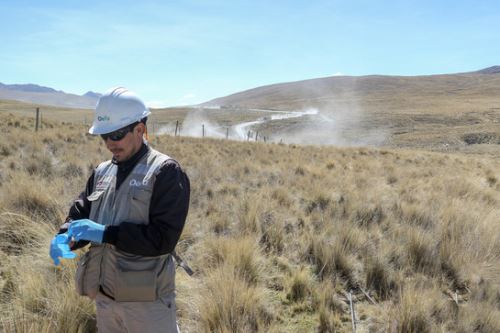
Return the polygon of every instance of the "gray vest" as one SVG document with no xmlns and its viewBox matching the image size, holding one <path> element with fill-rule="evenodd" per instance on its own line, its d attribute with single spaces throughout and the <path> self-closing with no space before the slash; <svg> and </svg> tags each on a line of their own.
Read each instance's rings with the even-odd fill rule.
<svg viewBox="0 0 500 333">
<path fill-rule="evenodd" d="M 85 295 L 94 299 L 101 285 L 106 294 L 112 296 L 117 301 L 153 301 L 175 290 L 175 266 L 171 254 L 155 257 L 150 257 L 131 254 L 120 250 L 110 244 L 96 244 L 92 243 L 90 249 L 79 261 L 76 276 L 77 291 L 81 295 Z M 115 191 L 117 167 L 109 161 L 101 163 L 95 170 L 94 183 L 94 191 L 87 199 L 92 202 L 90 216 L 91 220 L 104 225 L 118 225 L 123 221 L 147 225 L 149 221 L 149 207 L 154 183 L 160 168 L 170 157 L 150 148 L 147 154 L 143 156 L 121 185 L 118 191 Z"/>
</svg>

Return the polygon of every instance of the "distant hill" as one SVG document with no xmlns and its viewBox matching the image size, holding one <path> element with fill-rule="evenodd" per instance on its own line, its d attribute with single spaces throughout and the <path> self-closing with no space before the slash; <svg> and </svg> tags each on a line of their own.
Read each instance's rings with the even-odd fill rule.
<svg viewBox="0 0 500 333">
<path fill-rule="evenodd" d="M 103 94 L 92 92 L 94 91 L 88 91 L 88 92 L 83 95 L 83 96 L 97 99 L 101 97 L 102 95 Z"/>
<path fill-rule="evenodd" d="M 79 95 L 66 93 L 62 91 L 58 91 L 52 88 L 41 86 L 34 84 L 4 84 L 0 83 L 0 99 L 9 100 L 13 100 L 37 104 L 49 105 L 51 106 L 75 108 L 83 108 L 90 109 L 94 108 L 100 95 L 91 91 L 88 92 L 82 96 Z"/>
<path fill-rule="evenodd" d="M 0 83 L 0 89 L 4 89 L 13 91 L 34 92 L 44 92 L 42 93 L 51 92 L 57 92 L 55 89 L 34 84 L 14 84 L 8 85 Z"/>
<path fill-rule="evenodd" d="M 492 66 L 478 71 L 475 73 L 484 74 L 499 74 L 500 72 L 500 66 Z"/>
<path fill-rule="evenodd" d="M 500 88 L 500 66 L 494 66 L 474 72 L 451 74 L 416 76 L 389 76 L 379 75 L 357 76 L 336 76 L 269 85 L 255 88 L 208 101 L 200 106 L 214 106 L 244 108 L 261 108 L 285 110 L 295 110 L 313 107 L 324 109 L 348 105 L 352 107 L 354 104 L 362 107 L 366 111 L 387 111 L 393 109 L 398 111 L 405 108 L 417 108 L 428 112 L 435 108 L 449 107 L 449 103 L 463 105 L 479 98 L 491 98 L 498 101 Z"/>
</svg>

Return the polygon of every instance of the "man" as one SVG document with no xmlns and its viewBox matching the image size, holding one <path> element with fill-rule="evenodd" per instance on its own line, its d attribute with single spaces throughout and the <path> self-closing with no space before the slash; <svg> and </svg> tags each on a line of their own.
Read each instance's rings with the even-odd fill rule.
<svg viewBox="0 0 500 333">
<path fill-rule="evenodd" d="M 51 256 L 58 265 L 59 257 L 68 258 L 75 256 L 68 249 L 75 250 L 90 243 L 90 247 L 78 264 L 76 279 L 78 293 L 96 300 L 97 325 L 99 332 L 178 332 L 175 309 L 175 266 L 171 253 L 174 249 L 182 232 L 189 206 L 190 186 L 189 179 L 175 160 L 149 147 L 144 138 L 147 132 L 146 121 L 150 112 L 137 96 L 125 88 L 116 88 L 108 91 L 99 100 L 96 107 L 94 121 L 89 133 L 101 136 L 107 148 L 112 154 L 112 160 L 101 163 L 89 178 L 85 190 L 71 206 L 67 220 L 51 244 Z"/>
</svg>

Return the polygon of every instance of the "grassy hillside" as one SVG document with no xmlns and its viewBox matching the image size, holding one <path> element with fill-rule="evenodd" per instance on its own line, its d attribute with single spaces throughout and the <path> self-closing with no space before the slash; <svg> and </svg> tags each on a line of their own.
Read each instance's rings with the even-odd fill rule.
<svg viewBox="0 0 500 333">
<path fill-rule="evenodd" d="M 333 114 L 323 110 L 316 115 L 280 120 L 273 120 L 252 127 L 252 138 L 258 132 L 260 141 L 265 136 L 272 142 L 353 146 L 366 145 L 393 148 L 414 148 L 446 152 L 459 152 L 481 154 L 500 157 L 500 100 L 478 99 L 478 103 L 468 108 L 456 109 L 425 109 L 425 104 L 411 111 L 404 109 L 370 113 L 355 105 L 338 108 Z M 205 126 L 207 136 L 212 136 L 211 131 L 216 131 L 225 138 L 227 132 L 230 138 L 234 138 L 233 126 L 239 123 L 251 121 L 271 116 L 275 113 L 231 107 L 219 109 L 197 108 L 183 108 L 154 109 L 149 121 L 149 133 L 160 133 L 173 135 L 178 122 L 181 135 L 202 136 L 202 126 Z M 61 121 L 77 125 L 90 124 L 94 116 L 92 110 L 59 108 L 10 101 L 0 100 L 0 113 L 7 115 L 11 112 L 34 119 L 36 106 L 40 108 L 42 121 Z M 34 122 L 28 126 L 34 127 Z"/>
<path fill-rule="evenodd" d="M 9 117 L 10 112 L 16 115 L 21 115 L 30 118 L 35 118 L 36 108 L 39 108 L 42 123 L 45 120 L 49 121 L 64 122 L 71 122 L 77 124 L 89 123 L 92 121 L 94 112 L 88 109 L 80 109 L 56 107 L 38 104 L 26 103 L 18 101 L 0 99 L 0 113 L 2 113 L 4 117 Z M 34 122 L 32 127 L 34 129 Z"/>
<path fill-rule="evenodd" d="M 240 109 L 217 109 L 186 107 L 171 107 L 173 108 L 153 109 L 153 113 L 149 118 L 148 122 L 150 126 L 149 130 L 156 132 L 166 132 L 173 135 L 175 130 L 175 125 L 177 121 L 182 126 L 186 119 L 192 118 L 200 123 L 199 129 L 201 133 L 201 126 L 202 122 L 222 127 L 235 125 L 241 122 L 251 121 L 271 113 L 259 112 L 254 110 Z M 11 113 L 17 115 L 21 115 L 35 119 L 36 109 L 39 108 L 40 113 L 42 120 L 61 122 L 65 122 L 80 125 L 85 124 L 90 126 L 93 119 L 94 111 L 87 109 L 80 109 L 56 107 L 38 104 L 27 103 L 16 101 L 0 99 L 0 112 L 7 116 Z M 34 123 L 28 125 L 34 127 Z"/>
<path fill-rule="evenodd" d="M 254 138 L 258 131 L 261 138 L 266 137 L 267 141 L 304 144 L 321 144 L 347 146 L 370 146 L 426 149 L 434 151 L 476 153 L 500 157 L 500 74 L 496 67 L 490 70 L 469 73 L 406 77 L 377 75 L 357 77 L 332 77 L 271 85 L 257 88 L 216 99 L 204 104 L 223 106 L 218 109 L 204 107 L 196 108 L 177 107 L 154 110 L 150 120 L 150 130 L 154 132 L 173 134 L 177 124 L 181 129 L 181 134 L 192 136 L 201 136 L 205 126 L 206 135 L 235 136 L 232 126 L 241 123 L 270 117 L 274 113 L 258 111 L 253 109 L 280 110 L 316 110 L 317 114 L 297 118 L 273 120 L 253 125 L 250 129 Z M 43 118 L 89 124 L 92 119 L 92 111 L 41 107 Z M 13 111 L 17 113 L 34 114 L 35 105 L 4 101 L 0 101 L 0 111 Z"/>
<path fill-rule="evenodd" d="M 85 95 L 83 96 L 57 91 L 51 88 L 38 86 L 33 84 L 6 85 L 0 84 L 0 99 L 26 102 L 27 103 L 39 103 L 39 104 L 71 108 L 85 108 L 90 109 L 94 108 L 98 97 Z"/>
<path fill-rule="evenodd" d="M 231 105 L 246 108 L 272 108 L 280 110 L 301 109 L 310 107 L 327 108 L 333 103 L 341 105 L 345 103 L 351 104 L 358 103 L 371 112 L 398 110 L 403 109 L 410 113 L 414 111 L 421 113 L 423 107 L 429 113 L 441 113 L 445 110 L 452 112 L 475 105 L 492 102 L 498 102 L 499 98 L 497 92 L 500 85 L 500 73 L 485 74 L 481 73 L 456 74 L 417 76 L 385 76 L 381 75 L 359 76 L 339 76 L 276 84 L 256 88 L 215 99 L 204 104 L 207 105 Z"/>
<path fill-rule="evenodd" d="M 186 170 L 192 182 L 192 201 L 187 223 L 177 250 L 197 272 L 193 278 L 178 270 L 178 313 L 181 330 L 192 332 L 351 332 L 348 292 L 353 296 L 358 332 L 499 332 L 500 326 L 500 160 L 492 155 L 442 153 L 386 148 L 336 148 L 159 136 L 150 140 L 154 147 L 178 159 Z M 41 132 L 33 133 L 33 119 L 2 112 L 0 116 L 0 128 L 4 136 L 0 148 L 0 332 L 91 332 L 95 320 L 94 305 L 73 291 L 74 261 L 65 260 L 61 268 L 54 268 L 48 255 L 49 241 L 64 217 L 70 202 L 82 189 L 91 169 L 109 156 L 100 139 L 85 134 L 87 127 L 48 121 Z"/>
<path fill-rule="evenodd" d="M 231 108 L 262 108 L 282 110 L 305 110 L 313 108 L 319 111 L 319 115 L 272 122 L 253 128 L 264 135 L 287 142 L 343 145 L 364 144 L 395 147 L 422 148 L 444 151 L 489 152 L 493 154 L 499 154 L 498 145 L 500 138 L 500 73 L 493 71 L 457 74 L 406 77 L 377 75 L 357 77 L 340 76 L 278 84 L 256 88 L 213 100 L 205 105 L 219 105 Z M 495 144 L 487 146 L 483 144 Z"/>
</svg>

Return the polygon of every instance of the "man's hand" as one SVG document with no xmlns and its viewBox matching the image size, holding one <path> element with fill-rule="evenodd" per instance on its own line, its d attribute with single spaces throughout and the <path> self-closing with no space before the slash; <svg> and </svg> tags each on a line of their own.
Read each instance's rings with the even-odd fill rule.
<svg viewBox="0 0 500 333">
<path fill-rule="evenodd" d="M 54 237 L 51 242 L 50 251 L 50 255 L 53 260 L 55 265 L 58 266 L 60 262 L 59 258 L 63 258 L 72 259 L 76 257 L 76 254 L 70 251 L 69 243 L 71 238 L 65 233 L 59 234 Z"/>
<path fill-rule="evenodd" d="M 94 222 L 94 221 L 87 219 L 76 220 L 72 221 L 68 229 L 68 234 L 73 237 L 76 241 L 85 240 L 100 244 L 102 243 L 105 227 L 105 226 Z"/>
</svg>

